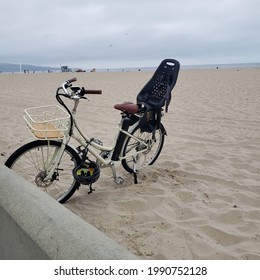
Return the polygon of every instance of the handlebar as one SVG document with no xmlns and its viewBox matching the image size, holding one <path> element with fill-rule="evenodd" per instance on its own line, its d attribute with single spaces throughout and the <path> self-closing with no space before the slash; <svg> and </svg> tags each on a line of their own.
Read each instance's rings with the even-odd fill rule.
<svg viewBox="0 0 260 280">
<path fill-rule="evenodd" d="M 78 80 L 77 79 L 75 76 L 74 78 L 72 78 L 66 81 L 67 84 L 70 84 Z"/>
<path fill-rule="evenodd" d="M 64 107 L 69 114 L 70 116 L 71 123 L 69 135 L 71 136 L 73 127 L 72 125 L 74 121 L 73 116 L 72 114 L 76 112 L 76 109 L 79 103 L 80 99 L 85 99 L 90 100 L 86 97 L 83 96 L 86 94 L 102 94 L 102 90 L 86 90 L 84 87 L 72 86 L 73 81 L 74 82 L 78 80 L 74 77 L 64 82 L 61 86 L 57 88 L 56 95 L 56 99 L 59 103 L 60 105 Z M 74 106 L 73 111 L 70 110 L 64 102 L 61 96 L 68 98 L 74 101 Z M 63 93 L 59 91 L 61 91 L 62 89 Z"/>
<path fill-rule="evenodd" d="M 88 99 L 83 96 L 86 94 L 102 94 L 102 91 L 100 90 L 86 90 L 83 86 L 82 88 L 78 87 L 73 87 L 72 84 L 73 82 L 77 81 L 77 78 L 75 77 L 64 82 L 61 87 L 58 88 L 56 94 L 58 95 L 62 95 L 68 98 L 73 99 L 78 99 L 83 98 Z M 63 90 L 65 94 L 62 94 L 58 92 L 62 89 Z M 72 92 L 68 92 L 67 88 L 69 88 L 73 91 Z"/>
<path fill-rule="evenodd" d="M 102 94 L 102 90 L 85 90 L 85 94 Z"/>
</svg>

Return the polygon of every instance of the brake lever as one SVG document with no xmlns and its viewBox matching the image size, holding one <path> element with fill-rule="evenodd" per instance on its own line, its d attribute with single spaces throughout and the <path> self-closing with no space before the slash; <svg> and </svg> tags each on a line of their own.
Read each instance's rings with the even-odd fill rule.
<svg viewBox="0 0 260 280">
<path fill-rule="evenodd" d="M 89 98 L 84 96 L 86 93 L 85 88 L 83 87 L 78 89 L 80 89 L 78 92 L 78 96 L 80 96 L 80 98 L 85 99 L 89 101 L 91 100 Z"/>
</svg>

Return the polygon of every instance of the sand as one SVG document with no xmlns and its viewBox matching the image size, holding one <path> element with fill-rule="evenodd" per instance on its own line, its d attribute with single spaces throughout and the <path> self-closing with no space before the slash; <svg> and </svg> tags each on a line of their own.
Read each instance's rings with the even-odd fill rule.
<svg viewBox="0 0 260 280">
<path fill-rule="evenodd" d="M 181 70 L 173 95 L 168 114 L 164 116 L 162 121 L 168 132 L 163 150 L 157 162 L 139 172 L 138 179 L 139 183 L 135 185 L 132 177 L 120 167 L 118 171 L 125 180 L 124 185 L 114 184 L 110 168 L 101 170 L 101 177 L 94 186 L 96 191 L 88 196 L 88 188 L 83 186 L 64 206 L 69 209 L 141 258 L 146 259 L 260 259 L 260 73 L 260 69 L 214 69 L 210 70 Z M 151 72 L 113 72 L 108 73 L 52 73 L 30 74 L 0 74 L 1 95 L 0 142 L 1 164 L 17 148 L 27 142 L 33 140 L 22 119 L 23 109 L 28 107 L 55 103 L 55 89 L 65 80 L 74 76 L 78 78 L 78 85 L 93 89 L 103 89 L 103 96 L 90 96 L 91 101 L 83 101 L 79 108 L 79 120 L 88 135 L 101 139 L 107 145 L 111 144 L 114 138 L 116 125 L 120 118 L 119 112 L 112 108 L 114 104 L 124 101 L 134 101 L 138 92 L 151 76 Z"/>
</svg>

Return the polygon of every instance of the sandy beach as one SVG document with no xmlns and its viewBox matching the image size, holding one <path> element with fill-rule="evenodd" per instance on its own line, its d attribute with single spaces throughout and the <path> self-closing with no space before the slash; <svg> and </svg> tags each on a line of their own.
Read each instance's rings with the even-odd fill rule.
<svg viewBox="0 0 260 280">
<path fill-rule="evenodd" d="M 202 70 L 181 70 L 172 98 L 168 113 L 163 117 L 162 121 L 167 131 L 167 135 L 162 153 L 154 165 L 141 170 L 138 175 L 139 184 L 134 184 L 133 178 L 120 167 L 118 171 L 125 181 L 122 185 L 116 185 L 113 181 L 110 168 L 102 169 L 100 179 L 94 184 L 95 192 L 88 196 L 88 188 L 83 186 L 64 206 L 103 232 L 136 255 L 144 259 L 260 259 L 260 73 L 260 69 L 207 69 Z M 55 95 L 56 88 L 64 81 L 75 76 L 78 80 L 77 85 L 92 89 L 102 89 L 103 95 L 90 96 L 90 101 L 82 101 L 79 108 L 78 119 L 89 136 L 101 139 L 106 144 L 111 144 L 115 136 L 117 123 L 120 119 L 120 112 L 112 108 L 114 104 L 125 101 L 135 101 L 137 94 L 151 76 L 152 72 L 98 72 L 94 73 L 50 73 L 28 74 L 0 74 L 1 95 L 0 138 L 1 165 L 14 150 L 33 139 L 22 118 L 24 108 L 49 104 L 56 104 Z"/>
</svg>

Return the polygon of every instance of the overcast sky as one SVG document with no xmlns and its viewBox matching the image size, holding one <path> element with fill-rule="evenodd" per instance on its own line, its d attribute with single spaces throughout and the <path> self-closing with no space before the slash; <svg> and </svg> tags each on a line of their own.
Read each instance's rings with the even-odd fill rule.
<svg viewBox="0 0 260 280">
<path fill-rule="evenodd" d="M 0 62 L 18 63 L 20 59 L 22 63 L 37 65 L 58 66 L 65 64 L 75 67 L 90 68 L 94 67 L 99 68 L 155 66 L 164 58 L 175 58 L 183 65 L 252 62 L 260 62 L 260 0 L 125 0 L 4 0 L 0 0 Z"/>
</svg>

